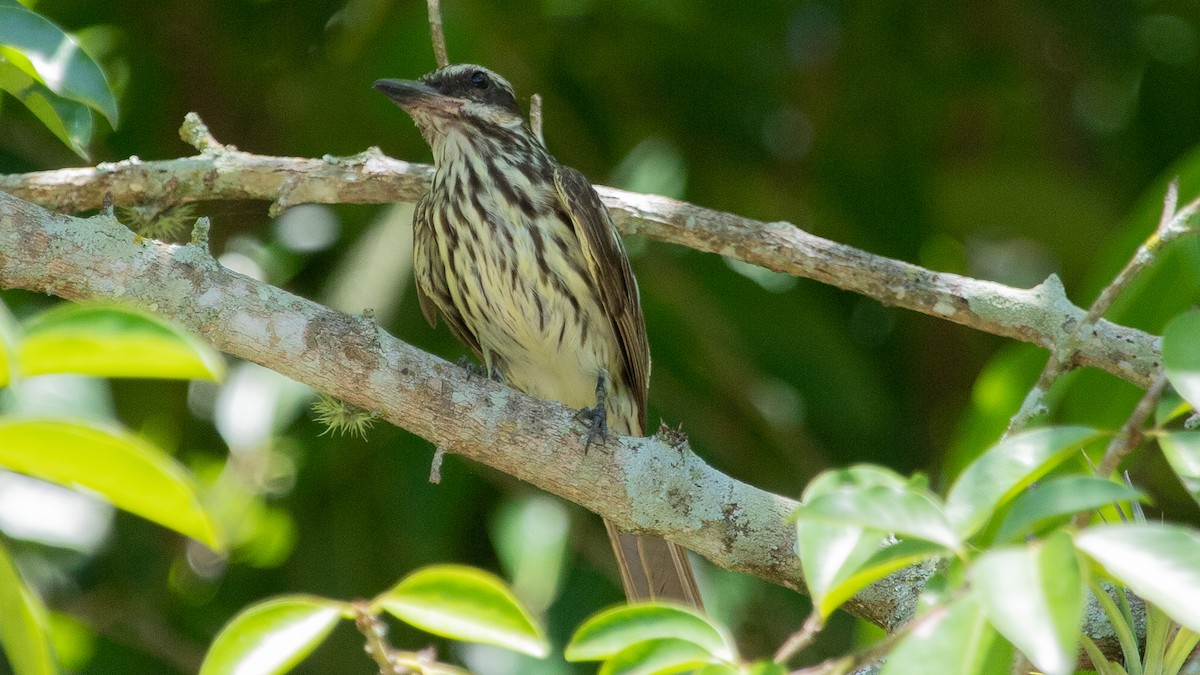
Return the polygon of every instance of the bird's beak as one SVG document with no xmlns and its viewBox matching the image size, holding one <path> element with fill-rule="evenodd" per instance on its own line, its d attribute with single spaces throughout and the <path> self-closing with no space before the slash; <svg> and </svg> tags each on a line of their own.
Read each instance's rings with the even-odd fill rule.
<svg viewBox="0 0 1200 675">
<path fill-rule="evenodd" d="M 374 88 L 387 96 L 402 109 L 410 112 L 415 109 L 423 109 L 448 111 L 456 106 L 458 99 L 443 95 L 435 89 L 421 82 L 413 80 L 381 79 L 372 84 Z"/>
</svg>

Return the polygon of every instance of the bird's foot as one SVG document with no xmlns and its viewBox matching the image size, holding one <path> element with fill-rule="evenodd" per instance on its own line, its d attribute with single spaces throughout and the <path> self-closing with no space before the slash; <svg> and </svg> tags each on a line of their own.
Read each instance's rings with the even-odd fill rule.
<svg viewBox="0 0 1200 675">
<path fill-rule="evenodd" d="M 602 443 L 607 442 L 607 423 L 605 373 L 600 373 L 597 378 L 596 395 L 598 404 L 594 407 L 586 407 L 582 409 L 575 415 L 575 419 L 583 423 L 588 431 L 585 441 L 585 455 L 594 441 L 598 440 Z"/>
<path fill-rule="evenodd" d="M 605 407 L 601 404 L 594 407 L 585 407 L 576 414 L 575 419 L 583 423 L 587 431 L 585 442 L 585 455 L 593 443 L 598 441 L 602 444 L 607 441 L 607 416 Z"/>
<path fill-rule="evenodd" d="M 457 360 L 457 365 L 462 368 L 467 372 L 468 380 L 474 377 L 481 377 L 500 383 L 504 382 L 503 375 L 495 368 L 489 370 L 486 366 L 474 363 L 465 353 Z"/>
</svg>

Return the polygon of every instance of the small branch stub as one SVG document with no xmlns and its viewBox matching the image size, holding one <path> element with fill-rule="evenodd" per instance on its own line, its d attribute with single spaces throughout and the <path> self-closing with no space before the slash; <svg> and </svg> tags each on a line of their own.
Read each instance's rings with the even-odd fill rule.
<svg viewBox="0 0 1200 675">
<path fill-rule="evenodd" d="M 188 112 L 180 129 L 180 138 L 201 153 L 224 149 L 224 145 L 217 141 L 198 114 L 194 112 Z"/>
<path fill-rule="evenodd" d="M 440 446 L 436 448 L 432 461 L 429 478 L 429 482 L 435 484 L 440 484 L 442 478 L 441 473 L 441 467 L 447 450 Z"/>
</svg>

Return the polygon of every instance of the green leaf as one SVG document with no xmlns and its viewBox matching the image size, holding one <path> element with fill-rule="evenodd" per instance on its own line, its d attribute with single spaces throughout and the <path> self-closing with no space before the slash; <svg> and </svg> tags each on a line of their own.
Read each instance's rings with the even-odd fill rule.
<svg viewBox="0 0 1200 675">
<path fill-rule="evenodd" d="M 987 622 L 982 608 L 976 596 L 967 594 L 945 606 L 928 610 L 939 613 L 919 616 L 913 621 L 922 621 L 921 625 L 903 638 L 884 663 L 879 675 L 973 675 L 983 672 L 989 650 L 996 637 L 996 632 Z"/>
<path fill-rule="evenodd" d="M 40 600 L 25 584 L 5 547 L 0 544 L 0 644 L 11 665 L 14 675 L 52 675 L 59 672 L 51 649 L 46 611 Z"/>
<path fill-rule="evenodd" d="M 1175 431 L 1161 434 L 1158 438 L 1161 449 L 1168 462 L 1186 489 L 1196 501 L 1200 503 L 1200 431 Z"/>
<path fill-rule="evenodd" d="M 20 101 L 57 137 L 83 159 L 89 159 L 86 147 L 90 142 L 93 130 L 92 116 L 87 107 L 82 104 L 59 97 L 36 79 L 8 61 L 0 60 L 0 90 L 7 91 Z"/>
<path fill-rule="evenodd" d="M 820 522 L 801 520 L 797 522 L 797 549 L 805 581 L 816 608 L 823 619 L 829 617 L 836 608 L 858 590 L 841 583 L 855 572 L 882 547 L 884 533 L 859 527 L 836 525 Z M 843 587 L 841 594 L 834 594 L 840 583 Z"/>
<path fill-rule="evenodd" d="M 1062 462 L 1086 442 L 1099 436 L 1100 432 L 1087 427 L 1067 426 L 1037 429 L 1012 436 L 994 446 L 969 465 L 955 481 L 946 500 L 945 515 L 961 538 L 968 538 L 986 524 L 996 509 L 1011 500 L 1022 490 Z"/>
<path fill-rule="evenodd" d="M 0 419 L 0 466 L 72 488 L 81 487 L 97 492 L 118 507 L 193 538 L 215 549 L 222 547 L 212 522 L 200 503 L 190 475 L 180 464 L 157 448 L 123 430 L 96 423 L 30 419 Z"/>
<path fill-rule="evenodd" d="M 804 490 L 801 501 L 806 503 L 819 496 L 849 488 L 859 488 L 882 487 L 902 489 L 908 485 L 908 479 L 885 467 L 864 464 L 823 472 L 815 477 Z"/>
<path fill-rule="evenodd" d="M 984 553 L 970 569 L 970 580 L 992 625 L 1037 667 L 1048 675 L 1069 675 L 1073 672 L 1078 648 L 1077 641 L 1086 601 L 1084 578 L 1069 533 L 1061 532 L 1045 540 L 1020 548 L 993 549 Z"/>
<path fill-rule="evenodd" d="M 322 598 L 296 595 L 276 598 L 250 606 L 233 618 L 218 634 L 206 655 L 199 675 L 273 675 L 288 672 L 315 649 L 329 634 L 339 619 L 349 614 L 349 608 L 343 604 Z"/>
<path fill-rule="evenodd" d="M 1017 497 L 996 535 L 996 541 L 1011 541 L 1036 532 L 1037 528 L 1054 519 L 1069 516 L 1078 512 L 1092 510 L 1106 505 L 1133 500 L 1146 500 L 1145 495 L 1135 488 L 1100 477 L 1082 475 L 1064 477 L 1047 480 L 1031 488 Z"/>
<path fill-rule="evenodd" d="M 43 17 L 15 2 L 0 3 L 0 44 L 15 48 L 28 58 L 42 83 L 59 97 L 87 105 L 104 115 L 113 127 L 117 126 L 118 114 L 116 101 L 101 68 L 80 47 L 71 36 Z"/>
<path fill-rule="evenodd" d="M 866 587 L 894 572 L 930 558 L 944 555 L 947 551 L 943 546 L 931 542 L 914 539 L 900 541 L 890 545 L 876 548 L 874 553 L 854 569 L 844 568 L 819 601 L 818 608 L 824 617 Z M 814 595 L 814 603 L 818 602 Z"/>
<path fill-rule="evenodd" d="M 599 670 L 599 675 L 669 675 L 694 670 L 710 663 L 714 658 L 707 650 L 691 641 L 672 638 L 647 640 L 632 644 L 619 652 L 603 664 Z"/>
<path fill-rule="evenodd" d="M 1193 631 L 1200 631 L 1200 537 L 1195 530 L 1173 525 L 1145 523 L 1131 523 L 1090 527 L 1076 535 L 1076 546 L 1117 580 L 1146 601 L 1156 605 L 1177 622 Z"/>
<path fill-rule="evenodd" d="M 949 525 L 934 497 L 922 491 L 907 487 L 901 488 L 876 486 L 867 488 L 848 488 L 831 491 L 806 501 L 794 514 L 800 520 L 869 528 L 938 543 L 950 550 L 956 550 L 961 546 L 961 542 Z"/>
<path fill-rule="evenodd" d="M 1173 319 L 1165 328 L 1162 340 L 1162 354 L 1164 370 L 1170 382 L 1177 392 L 1196 409 L 1200 411 L 1200 351 L 1197 347 L 1200 343 L 1200 310 L 1191 310 Z"/>
<path fill-rule="evenodd" d="M 37 316 L 26 325 L 17 356 L 21 372 L 26 375 L 69 372 L 106 377 L 141 377 L 218 380 L 224 375 L 224 362 L 218 353 L 180 329 L 150 314 L 131 308 L 100 304 L 63 304 Z"/>
<path fill-rule="evenodd" d="M 1128 675 L 1124 669 L 1119 665 L 1108 660 L 1104 654 L 1095 643 L 1088 635 L 1081 633 L 1080 638 L 1083 649 L 1091 661 L 1097 675 Z"/>
<path fill-rule="evenodd" d="M 698 612 L 681 607 L 655 603 L 643 603 L 615 607 L 594 615 L 578 628 L 566 648 L 564 655 L 567 661 L 591 661 L 607 659 L 633 645 L 649 640 L 674 639 L 690 642 L 702 648 L 709 654 L 723 661 L 734 662 L 736 651 L 732 644 L 715 625 Z"/>
<path fill-rule="evenodd" d="M 430 633 L 457 640 L 495 645 L 537 657 L 548 655 L 549 646 L 543 633 L 500 579 L 494 575 L 471 567 L 451 565 L 442 565 L 423 568 L 405 577 L 397 585 L 374 600 L 371 607 L 384 609 L 398 618 Z"/>
</svg>

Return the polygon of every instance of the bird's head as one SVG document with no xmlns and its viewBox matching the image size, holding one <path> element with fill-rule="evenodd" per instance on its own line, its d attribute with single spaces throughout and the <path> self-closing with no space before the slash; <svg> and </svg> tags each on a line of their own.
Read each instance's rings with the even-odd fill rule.
<svg viewBox="0 0 1200 675">
<path fill-rule="evenodd" d="M 408 113 L 429 141 L 464 123 L 472 123 L 476 126 L 493 125 L 512 128 L 523 125 L 525 120 L 510 84 L 501 76 L 481 66 L 466 64 L 455 64 L 438 69 L 415 80 L 380 79 L 373 84 L 374 88 L 386 95 L 397 105 Z"/>
</svg>

